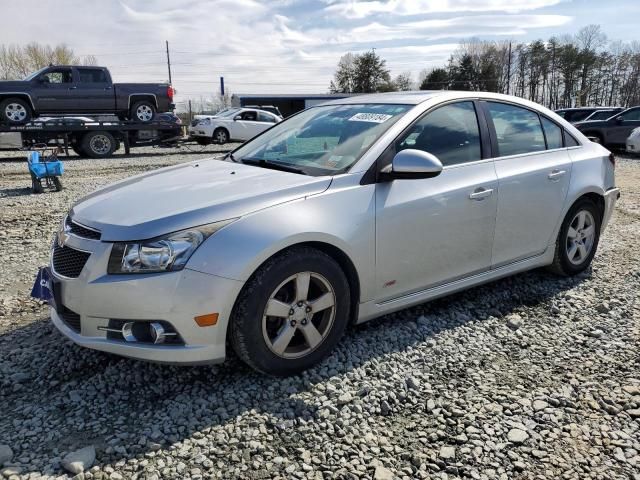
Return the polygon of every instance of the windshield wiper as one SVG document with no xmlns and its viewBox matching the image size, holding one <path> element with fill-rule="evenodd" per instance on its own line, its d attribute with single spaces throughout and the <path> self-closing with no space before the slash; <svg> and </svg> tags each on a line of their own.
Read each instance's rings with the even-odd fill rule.
<svg viewBox="0 0 640 480">
<path fill-rule="evenodd" d="M 287 165 L 283 163 L 262 159 L 256 158 L 242 158 L 242 163 L 261 167 L 266 168 L 305 175 L 308 175 L 308 173 L 301 169 Z"/>
<path fill-rule="evenodd" d="M 234 162 L 238 163 L 238 160 L 236 160 L 233 154 L 234 153 L 229 152 L 224 158 L 225 159 L 229 158 L 230 159 Z"/>
</svg>

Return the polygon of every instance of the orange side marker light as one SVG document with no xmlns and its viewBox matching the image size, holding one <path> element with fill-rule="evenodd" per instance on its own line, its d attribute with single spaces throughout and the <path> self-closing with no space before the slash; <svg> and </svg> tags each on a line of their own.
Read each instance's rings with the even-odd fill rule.
<svg viewBox="0 0 640 480">
<path fill-rule="evenodd" d="M 217 324 L 219 313 L 213 313 L 194 317 L 194 319 L 198 326 L 202 327 L 213 326 Z"/>
</svg>

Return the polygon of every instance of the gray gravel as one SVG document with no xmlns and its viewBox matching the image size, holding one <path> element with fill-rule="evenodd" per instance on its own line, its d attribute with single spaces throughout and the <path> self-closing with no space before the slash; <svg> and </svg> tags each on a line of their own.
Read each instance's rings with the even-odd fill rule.
<svg viewBox="0 0 640 480">
<path fill-rule="evenodd" d="M 110 479 L 131 478 L 319 479 L 323 478 L 402 479 L 640 479 L 640 305 L 637 301 L 640 284 L 640 159 L 619 159 L 617 175 L 624 194 L 590 271 L 576 278 L 562 279 L 536 270 L 382 318 L 350 330 L 333 355 L 320 365 L 293 379 L 273 379 L 254 373 L 233 358 L 218 367 L 184 368 L 147 364 L 79 348 L 64 339 L 50 324 L 45 307 L 28 296 L 37 267 L 46 262 L 51 233 L 71 201 L 99 186 L 135 173 L 203 156 L 150 149 L 130 159 L 66 162 L 65 191 L 31 196 L 24 163 L 0 159 L 0 339 L 0 473 L 8 478 L 73 477 L 64 465 L 87 465 L 78 478 Z"/>
</svg>

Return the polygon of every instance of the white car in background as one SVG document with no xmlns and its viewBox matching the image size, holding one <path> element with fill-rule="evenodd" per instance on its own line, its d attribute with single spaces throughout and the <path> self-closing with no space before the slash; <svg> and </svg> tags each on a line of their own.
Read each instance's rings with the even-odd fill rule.
<svg viewBox="0 0 640 480">
<path fill-rule="evenodd" d="M 201 144 L 214 143 L 222 144 L 232 141 L 245 141 L 250 139 L 261 133 L 276 124 L 283 120 L 281 117 L 269 112 L 258 109 L 242 108 L 232 108 L 223 111 L 215 115 L 207 116 L 202 116 L 192 123 L 189 128 L 189 135 Z"/>
<path fill-rule="evenodd" d="M 639 154 L 640 152 L 640 127 L 633 130 L 629 136 L 626 141 L 626 153 Z"/>
</svg>

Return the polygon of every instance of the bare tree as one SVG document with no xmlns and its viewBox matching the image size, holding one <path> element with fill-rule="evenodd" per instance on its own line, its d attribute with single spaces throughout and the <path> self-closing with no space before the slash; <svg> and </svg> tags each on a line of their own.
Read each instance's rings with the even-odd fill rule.
<svg viewBox="0 0 640 480">
<path fill-rule="evenodd" d="M 0 45 L 0 78 L 7 80 L 23 78 L 32 72 L 51 64 L 78 65 L 76 64 L 94 65 L 98 62 L 94 56 L 78 57 L 71 48 L 64 44 L 53 47 L 35 42 L 32 42 L 24 46 L 16 45 Z"/>
</svg>

